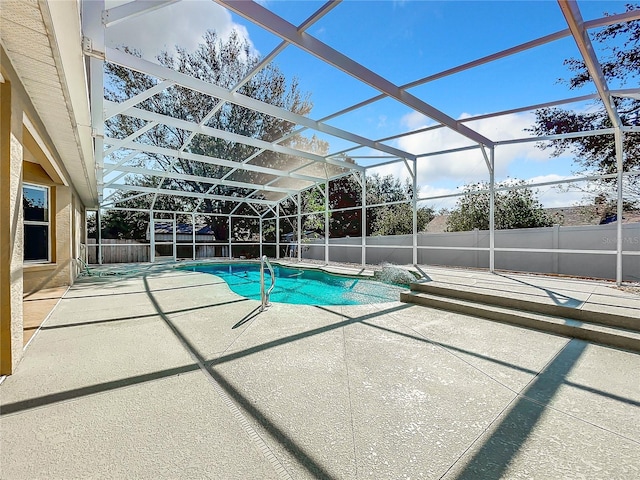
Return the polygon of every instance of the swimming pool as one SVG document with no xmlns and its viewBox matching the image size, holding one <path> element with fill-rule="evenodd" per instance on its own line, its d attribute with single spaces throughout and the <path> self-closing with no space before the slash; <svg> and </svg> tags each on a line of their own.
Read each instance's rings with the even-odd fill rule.
<svg viewBox="0 0 640 480">
<path fill-rule="evenodd" d="M 270 296 L 270 302 L 312 305 L 354 305 L 398 301 L 403 288 L 371 280 L 330 274 L 319 270 L 297 269 L 273 265 L 276 281 L 276 285 Z M 258 264 L 242 263 L 218 264 L 197 265 L 181 267 L 186 270 L 207 273 L 221 277 L 229 286 L 232 291 L 249 299 L 260 300 L 260 268 Z M 267 289 L 271 284 L 271 279 L 267 269 L 265 273 L 265 283 Z"/>
</svg>

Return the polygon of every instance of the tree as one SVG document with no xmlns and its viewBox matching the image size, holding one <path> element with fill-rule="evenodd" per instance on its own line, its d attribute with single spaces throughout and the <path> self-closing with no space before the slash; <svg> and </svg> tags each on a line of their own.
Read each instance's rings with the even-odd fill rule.
<svg viewBox="0 0 640 480">
<path fill-rule="evenodd" d="M 371 208 L 367 210 L 368 235 L 393 235 L 408 234 L 413 232 L 413 211 L 411 201 L 414 195 L 412 183 L 408 179 L 403 183 L 397 178 L 391 175 L 381 176 L 376 174 L 367 177 L 367 205 L 383 204 L 383 206 Z M 417 231 L 422 231 L 434 217 L 434 211 L 427 207 L 417 207 Z M 384 204 L 393 202 L 406 202 L 389 205 Z"/>
<path fill-rule="evenodd" d="M 404 182 L 392 175 L 382 176 L 375 174 L 366 177 L 366 235 L 395 235 L 412 233 L 413 219 L 412 206 L 411 202 L 413 198 L 413 186 L 408 180 Z M 362 188 L 360 184 L 353 176 L 348 176 L 330 183 L 330 203 L 332 209 L 346 208 L 361 205 Z M 361 235 L 361 209 L 358 208 L 332 214 L 330 231 L 331 235 L 336 237 Z M 427 207 L 418 207 L 418 231 L 423 230 L 428 222 L 432 220 L 434 216 L 433 210 Z"/>
<path fill-rule="evenodd" d="M 366 220 L 367 224 L 366 235 L 395 235 L 412 233 L 413 219 L 412 207 L 413 189 L 411 182 L 407 181 L 403 182 L 391 175 L 383 176 L 376 174 L 366 177 L 367 196 L 366 200 L 367 206 Z M 331 214 L 329 232 L 331 237 L 362 236 L 361 208 L 362 188 L 360 183 L 352 174 L 329 182 L 329 208 L 336 211 Z M 324 206 L 324 184 L 317 188 L 312 188 L 301 193 L 302 229 L 324 235 L 325 231 Z M 418 231 L 423 230 L 434 217 L 434 211 L 427 207 L 419 207 L 417 214 Z M 282 203 L 283 214 L 290 216 L 284 221 L 291 221 L 289 226 L 295 233 L 296 227 L 292 220 L 297 214 L 297 205 L 292 201 Z M 353 162 L 348 158 L 344 159 L 348 162 Z"/>
<path fill-rule="evenodd" d="M 635 87 L 640 76 L 640 21 L 633 21 L 623 24 L 614 24 L 596 32 L 592 37 L 594 42 L 601 44 L 609 54 L 600 60 L 605 79 L 610 84 L 623 86 L 629 82 Z M 543 149 L 551 149 L 552 156 L 559 156 L 568 151 L 575 155 L 575 161 L 582 173 L 612 174 L 617 172 L 615 146 L 613 134 L 587 137 L 554 140 L 538 146 Z M 552 135 L 583 131 L 611 128 L 612 124 L 601 102 L 598 101 L 598 109 L 593 112 L 575 112 L 558 108 L 546 108 L 536 111 L 536 123 L 530 130 L 538 135 Z M 613 99 L 624 125 L 640 125 L 640 100 L 636 98 L 622 97 L 614 97 Z M 640 133 L 625 133 L 624 138 L 625 161 L 623 169 L 627 171 L 640 169 Z M 571 89 L 576 89 L 592 82 L 584 61 L 571 58 L 564 62 L 573 75 L 567 82 Z M 640 177 L 629 176 L 624 185 L 625 197 L 631 201 L 637 202 L 640 198 Z M 615 190 L 617 178 L 599 180 L 595 194 L 603 194 L 610 198 Z M 627 11 L 638 10 L 640 5 L 627 5 Z"/>
<path fill-rule="evenodd" d="M 547 214 L 531 189 L 524 187 L 525 181 L 510 181 L 496 184 L 496 188 L 509 187 L 520 187 L 507 190 L 499 190 L 495 192 L 495 212 L 494 216 L 496 229 L 534 228 L 551 226 L 558 221 Z M 457 200 L 456 207 L 451 212 L 447 220 L 447 231 L 451 232 L 462 231 L 469 231 L 475 229 L 488 230 L 490 226 L 489 218 L 490 208 L 490 201 L 489 184 L 484 182 L 464 186 L 464 195 Z"/>
<path fill-rule="evenodd" d="M 413 233 L 413 213 L 411 204 L 402 203 L 384 208 L 376 218 L 372 229 L 373 235 L 397 235 Z M 425 207 L 419 207 L 417 210 L 417 231 L 423 231 L 428 223 L 435 217 L 432 209 Z"/>
<path fill-rule="evenodd" d="M 219 105 L 218 100 L 202 93 L 178 86 L 172 86 L 140 103 L 137 108 L 196 123 L 206 121 L 206 126 L 270 142 L 282 139 L 279 145 L 323 155 L 328 152 L 328 143 L 314 136 L 310 138 L 292 134 L 295 124 L 230 103 Z M 177 47 L 175 56 L 163 51 L 158 57 L 159 64 L 228 89 L 236 87 L 257 64 L 259 59 L 252 54 L 248 43 L 235 32 L 225 41 L 214 32 L 210 30 L 194 53 Z M 252 156 L 251 164 L 288 168 L 288 156 L 270 151 L 262 151 L 250 146 L 199 134 L 193 136 L 186 130 L 159 125 L 138 137 L 137 142 L 242 162 Z M 241 86 L 237 92 L 302 115 L 308 114 L 312 106 L 309 95 L 302 92 L 295 78 L 289 82 L 276 65 L 270 64 Z M 204 213 L 229 213 L 236 203 L 149 194 L 140 196 L 120 192 L 115 198 L 128 207 L 147 209 L 150 204 L 157 210 L 188 211 L 195 208 Z M 158 80 L 147 75 L 107 62 L 106 99 L 120 103 L 155 86 Z M 182 178 L 175 179 L 137 175 L 126 179 L 129 184 L 189 192 L 243 197 L 252 190 L 232 186 L 209 183 Z M 412 215 L 409 203 L 367 209 L 367 235 L 411 233 Z M 136 160 L 138 166 L 201 177 L 221 178 L 230 173 L 228 168 L 174 157 L 148 153 Z M 391 176 L 367 176 L 367 205 L 395 202 L 410 202 L 413 195 L 411 183 L 401 182 Z M 324 197 L 316 187 L 302 193 L 303 229 L 324 233 Z M 146 212 L 110 212 L 104 215 L 103 225 L 113 230 L 110 235 L 126 238 L 136 229 L 126 230 L 123 225 L 128 221 L 133 225 L 147 220 Z M 123 139 L 143 128 L 147 122 L 125 115 L 117 115 L 106 123 L 106 132 L 109 137 Z M 359 228 L 361 211 L 355 210 L 332 219 L 331 230 L 333 235 L 353 234 Z M 350 176 L 330 182 L 332 208 L 342 208 L 333 201 L 340 190 L 342 196 L 361 197 L 361 186 Z M 432 210 L 422 207 L 418 215 L 418 226 L 422 229 L 433 216 Z M 259 183 L 263 174 L 243 171 L 238 181 Z M 236 233 L 246 232 L 252 220 L 239 218 L 232 226 Z M 286 201 L 281 205 L 285 214 L 294 215 L 298 209 L 294 201 Z M 124 47 L 128 53 L 136 55 L 140 53 Z M 217 221 L 211 220 L 211 225 L 215 230 Z M 296 231 L 294 223 L 291 216 L 291 228 Z"/>
<path fill-rule="evenodd" d="M 279 144 L 301 150 L 312 151 L 321 155 L 328 151 L 328 144 L 316 137 L 309 138 L 291 134 L 295 124 L 230 103 L 222 103 L 217 99 L 196 91 L 174 85 L 140 103 L 137 108 L 195 123 L 203 122 L 210 127 L 270 142 L 289 136 Z M 156 58 L 164 66 L 227 89 L 237 87 L 260 61 L 251 51 L 248 42 L 234 31 L 225 41 L 214 31 L 208 31 L 194 53 L 177 46 L 175 56 L 165 51 Z M 288 160 L 284 155 L 269 151 L 260 152 L 256 147 L 199 134 L 193 135 L 188 131 L 159 124 L 137 138 L 136 142 L 241 162 L 254 155 L 253 163 L 279 168 Z M 307 115 L 312 107 L 309 94 L 302 92 L 296 79 L 288 81 L 276 65 L 271 63 L 238 88 L 238 93 L 285 109 L 300 115 Z M 204 194 L 244 197 L 251 189 L 180 178 L 136 175 L 125 180 L 129 184 Z M 105 97 L 110 101 L 121 102 L 149 89 L 158 83 L 156 78 L 110 63 L 105 64 L 107 78 Z M 168 156 L 146 153 L 135 158 L 136 166 L 168 171 L 178 174 L 217 179 L 229 174 L 230 168 Z M 196 208 L 205 213 L 229 213 L 238 203 L 233 202 L 149 194 L 138 199 L 135 203 L 158 209 L 186 211 Z M 109 137 L 123 139 L 144 127 L 147 122 L 130 116 L 117 115 L 106 122 L 106 133 Z M 242 171 L 237 180 L 249 183 L 260 183 L 262 174 Z M 139 56 L 140 52 L 124 47 L 126 52 Z M 134 195 L 120 194 L 120 201 Z M 215 217 L 209 217 L 215 229 Z M 242 229 L 242 220 L 238 220 L 238 228 Z M 130 152 L 119 152 L 122 157 Z M 124 214 L 132 219 L 135 214 Z"/>
</svg>

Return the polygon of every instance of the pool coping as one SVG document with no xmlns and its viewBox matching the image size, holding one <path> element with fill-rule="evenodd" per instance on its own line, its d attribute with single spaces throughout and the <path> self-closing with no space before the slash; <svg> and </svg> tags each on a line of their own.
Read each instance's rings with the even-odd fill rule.
<svg viewBox="0 0 640 480">
<path fill-rule="evenodd" d="M 270 259 L 270 262 L 274 265 L 278 265 L 291 268 L 300 268 L 312 270 L 317 270 L 336 275 L 356 277 L 361 277 L 371 279 L 375 278 L 375 271 L 371 269 L 361 268 L 360 269 L 348 266 L 344 266 L 308 263 L 304 262 L 290 261 L 280 259 L 276 260 Z M 190 266 L 216 264 L 224 264 L 231 263 L 236 264 L 240 263 L 255 264 L 259 264 L 259 259 L 226 259 L 224 260 L 189 260 L 177 262 L 172 268 L 180 268 L 184 266 Z"/>
</svg>

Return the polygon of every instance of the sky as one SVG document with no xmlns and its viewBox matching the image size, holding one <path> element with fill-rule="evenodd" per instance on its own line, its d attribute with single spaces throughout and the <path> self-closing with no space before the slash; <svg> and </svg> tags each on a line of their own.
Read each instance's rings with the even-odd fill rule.
<svg viewBox="0 0 640 480">
<path fill-rule="evenodd" d="M 567 24 L 556 1 L 370 1 L 346 0 L 309 28 L 307 33 L 399 86 L 566 28 Z M 563 80 L 571 76 L 563 60 L 580 56 L 573 39 L 568 37 L 525 52 L 409 89 L 411 93 L 456 120 L 595 92 L 594 86 L 571 91 Z M 162 49 L 171 51 L 176 44 L 189 49 L 196 48 L 204 32 L 211 28 L 224 38 L 235 30 L 248 40 L 256 54 L 264 56 L 280 43 L 280 39 L 208 0 L 185 0 L 109 27 L 107 42 L 108 46 L 127 45 L 138 49 L 150 60 Z M 289 78 L 297 77 L 303 91 L 310 92 L 314 107 L 309 117 L 318 120 L 378 94 L 376 90 L 290 45 L 274 61 Z M 384 99 L 326 123 L 374 140 L 434 125 L 434 121 L 394 100 Z M 418 182 L 422 196 L 443 195 L 458 192 L 463 184 L 488 180 L 487 168 L 480 152 L 465 152 L 421 158 L 418 169 Z M 533 182 L 558 180 L 572 176 L 577 169 L 571 156 L 554 158 L 531 143 L 496 148 L 496 180 L 521 179 Z M 531 111 L 512 115 L 466 123 L 471 128 L 493 140 L 506 140 L 526 137 L 536 118 Z M 384 142 L 416 155 L 469 145 L 469 141 L 445 128 Z M 294 25 L 298 25 L 325 3 L 314 1 L 264 0 L 259 3 Z M 555 187 L 541 187 L 538 192 L 541 201 L 548 207 L 568 206 L 585 200 L 580 192 L 561 192 Z M 578 5 L 585 20 L 601 17 L 604 12 L 617 13 L 624 11 L 624 1 L 582 1 Z M 374 173 L 407 176 L 403 163 L 370 170 Z M 453 207 L 456 199 L 438 199 L 426 203 L 436 209 Z M 331 138 L 329 151 L 338 153 L 350 143 Z M 579 110 L 594 109 L 593 102 L 572 105 Z M 127 2 L 108 0 L 107 8 Z M 358 154 L 367 155 L 373 153 L 359 149 Z M 606 53 L 597 47 L 597 56 Z M 367 166 L 371 160 L 358 160 Z"/>
</svg>

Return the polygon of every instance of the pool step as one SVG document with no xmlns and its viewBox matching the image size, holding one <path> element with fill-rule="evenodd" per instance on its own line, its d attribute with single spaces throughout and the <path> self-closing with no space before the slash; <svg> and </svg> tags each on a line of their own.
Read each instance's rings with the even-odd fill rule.
<svg viewBox="0 0 640 480">
<path fill-rule="evenodd" d="M 589 341 L 619 348 L 640 352 L 640 331 L 638 331 L 638 319 L 613 314 L 612 318 L 603 318 L 608 315 L 591 312 L 580 315 L 578 309 L 565 307 L 553 308 L 558 306 L 488 294 L 472 294 L 467 291 L 441 287 L 425 288 L 430 292 L 420 291 L 426 289 L 418 286 L 423 284 L 411 284 L 412 291 L 401 292 L 401 301 L 480 317 L 488 319 Z M 575 317 L 581 316 L 591 318 L 594 313 L 597 321 L 587 321 Z M 635 328 L 628 328 L 629 324 Z"/>
</svg>

